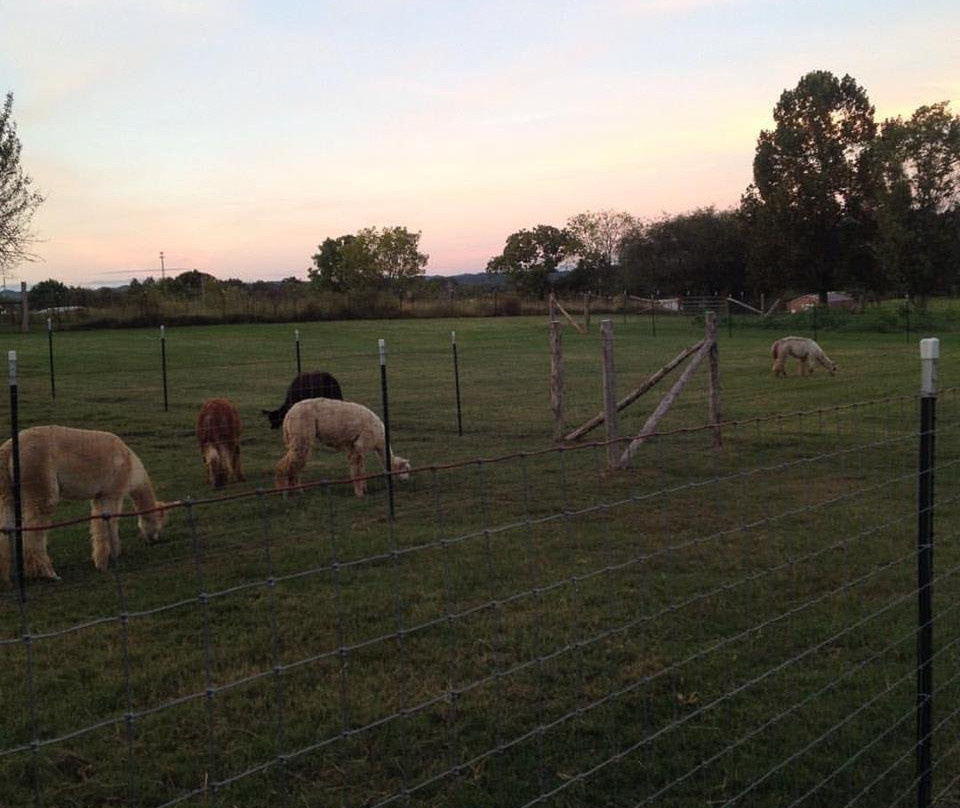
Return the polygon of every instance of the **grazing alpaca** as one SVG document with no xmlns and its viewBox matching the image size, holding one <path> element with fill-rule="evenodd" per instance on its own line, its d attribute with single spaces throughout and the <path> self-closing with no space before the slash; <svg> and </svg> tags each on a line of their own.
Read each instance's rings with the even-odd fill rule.
<svg viewBox="0 0 960 808">
<path fill-rule="evenodd" d="M 205 401 L 198 415 L 196 425 L 196 433 L 203 459 L 207 469 L 208 482 L 215 488 L 223 487 L 232 475 L 239 481 L 245 480 L 241 467 L 239 438 L 241 429 L 239 416 L 235 408 L 229 400 L 224 398 L 216 398 Z"/>
<path fill-rule="evenodd" d="M 299 485 L 301 472 L 315 443 L 319 442 L 346 453 L 356 496 L 364 496 L 367 480 L 361 479 L 364 475 L 364 454 L 375 451 L 386 469 L 385 428 L 379 417 L 366 407 L 358 403 L 324 398 L 302 400 L 290 409 L 283 423 L 283 434 L 287 452 L 276 466 L 276 487 L 281 488 Z M 400 479 L 407 479 L 411 467 L 409 461 L 390 452 L 390 467 Z"/>
<path fill-rule="evenodd" d="M 268 417 L 271 428 L 276 429 L 280 428 L 286 415 L 292 406 L 302 400 L 321 397 L 331 399 L 342 400 L 343 396 L 340 385 L 332 375 L 324 371 L 312 371 L 299 374 L 290 384 L 283 404 L 275 410 L 260 410 Z"/>
<path fill-rule="evenodd" d="M 55 507 L 60 500 L 90 500 L 92 516 L 119 515 L 122 511 L 125 497 L 129 496 L 138 510 L 162 508 L 164 504 L 156 500 L 149 476 L 140 460 L 119 437 L 111 433 L 51 425 L 24 429 L 19 434 L 21 490 L 24 528 L 51 523 Z M 106 570 L 111 556 L 116 557 L 120 554 L 119 519 L 94 518 L 90 523 L 93 562 L 100 571 Z M 24 566 L 26 576 L 58 579 L 47 551 L 47 530 L 31 530 L 23 532 Z M 0 523 L 7 531 L 14 527 L 14 515 L 11 440 L 7 440 L 0 448 Z M 139 532 L 148 543 L 158 538 L 165 519 L 165 510 L 157 510 L 138 516 Z M 9 532 L 0 537 L 0 576 L 9 581 L 11 556 Z"/>
<path fill-rule="evenodd" d="M 787 375 L 785 367 L 786 359 L 791 356 L 799 360 L 801 375 L 813 374 L 814 368 L 812 363 L 816 362 L 828 369 L 831 375 L 835 374 L 837 366 L 823 351 L 815 341 L 808 338 L 793 336 L 788 336 L 775 341 L 771 347 L 771 351 L 774 361 L 772 370 L 775 376 L 782 377 Z"/>
</svg>

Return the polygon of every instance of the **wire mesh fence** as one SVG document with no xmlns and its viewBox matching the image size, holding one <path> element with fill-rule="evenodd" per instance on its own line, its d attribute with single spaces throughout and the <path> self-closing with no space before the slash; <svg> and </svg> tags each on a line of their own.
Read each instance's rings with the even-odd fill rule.
<svg viewBox="0 0 960 808">
<path fill-rule="evenodd" d="M 495 335 L 480 354 L 458 325 L 463 403 L 459 424 L 449 330 L 428 344 L 405 344 L 387 331 L 393 443 L 417 467 L 407 481 L 394 480 L 393 519 L 384 476 L 371 477 L 366 498 L 355 498 L 343 460 L 318 453 L 301 493 L 274 492 L 272 472 L 282 441 L 256 409 L 277 406 L 296 363 L 294 340 L 268 345 L 259 331 L 227 354 L 198 329 L 187 352 L 184 335 L 167 333 L 169 409 L 163 409 L 159 340 L 136 333 L 105 359 L 103 335 L 71 335 L 70 362 L 56 366 L 56 399 L 48 387 L 46 341 L 22 370 L 23 427 L 59 421 L 105 429 L 122 417 L 124 438 L 148 468 L 161 499 L 175 499 L 157 544 L 137 541 L 133 515 L 118 517 L 123 552 L 101 573 L 90 562 L 88 504 L 63 503 L 49 532 L 50 553 L 61 581 L 0 589 L 0 688 L 6 706 L 0 728 L 0 805 L 670 806 L 877 806 L 917 802 L 918 464 L 921 401 L 890 367 L 859 381 L 856 390 L 886 389 L 898 394 L 752 417 L 740 369 L 755 361 L 767 376 L 770 362 L 723 346 L 726 418 L 720 450 L 702 424 L 706 389 L 693 385 L 678 405 L 669 428 L 647 442 L 628 471 L 609 472 L 604 442 L 521 452 L 508 447 L 547 444 L 551 430 L 546 404 L 547 343 Z M 932 803 L 957 804 L 960 633 L 957 629 L 958 390 L 939 395 L 934 513 Z M 228 391 L 243 413 L 248 486 L 186 498 L 185 492 L 208 491 L 193 437 L 193 419 L 203 398 Z M 377 403 L 381 384 L 375 340 L 366 351 L 331 335 L 320 357 L 304 333 L 304 366 L 333 370 L 349 398 Z M 570 423 L 597 412 L 597 357 L 567 342 Z M 616 358 L 622 379 L 655 369 L 647 331 L 626 332 Z M 698 337 L 702 328 L 660 334 L 656 349 L 667 358 Z M 809 387 L 767 393 L 773 405 L 818 389 Z M 544 396 L 532 400 L 529 380 L 539 372 Z M 627 414 L 621 429 L 631 435 L 643 418 Z"/>
<path fill-rule="evenodd" d="M 633 471 L 609 475 L 602 443 L 422 468 L 397 489 L 396 519 L 389 519 L 384 485 L 359 501 L 346 480 L 320 481 L 284 498 L 266 489 L 181 503 L 170 514 L 164 543 L 120 555 L 106 575 L 96 575 L 83 555 L 84 523 L 58 528 L 50 542 L 63 582 L 31 586 L 22 605 L 12 593 L 3 599 L 2 678 L 6 704 L 0 766 L 6 805 L 691 805 L 897 805 L 915 801 L 918 399 L 899 397 L 725 424 L 725 450 L 711 453 L 708 433 L 693 429 L 658 435 Z M 957 392 L 943 393 L 938 427 L 934 778 L 936 800 L 952 805 L 957 775 L 958 636 L 956 522 Z"/>
</svg>

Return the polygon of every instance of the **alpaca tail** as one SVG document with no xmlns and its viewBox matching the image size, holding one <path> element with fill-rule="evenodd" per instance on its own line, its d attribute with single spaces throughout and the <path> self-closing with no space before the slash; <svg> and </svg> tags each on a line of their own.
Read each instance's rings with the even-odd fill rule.
<svg viewBox="0 0 960 808">
<path fill-rule="evenodd" d="M 771 347 L 771 352 L 772 358 L 776 360 L 778 358 L 780 350 L 780 344 L 779 340 L 773 343 Z"/>
</svg>

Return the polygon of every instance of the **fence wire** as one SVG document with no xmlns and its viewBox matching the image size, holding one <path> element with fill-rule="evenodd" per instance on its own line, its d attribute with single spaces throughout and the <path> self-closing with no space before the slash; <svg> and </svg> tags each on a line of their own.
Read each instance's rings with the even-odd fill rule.
<svg viewBox="0 0 960 808">
<path fill-rule="evenodd" d="M 629 471 L 608 473 L 603 442 L 419 468 L 396 488 L 396 519 L 390 519 L 382 477 L 371 479 L 369 496 L 358 500 L 347 480 L 318 480 L 285 497 L 267 488 L 185 501 L 172 508 L 162 543 L 147 547 L 130 540 L 107 574 L 96 573 L 83 548 L 88 519 L 79 517 L 50 528 L 50 545 L 62 582 L 30 584 L 23 604 L 11 588 L 3 596 L 0 680 L 6 706 L 0 743 L 0 788 L 4 805 L 62 805 L 615 806 L 867 806 L 903 804 L 915 794 L 918 400 L 900 397 L 724 424 L 724 448 L 711 451 L 709 430 L 667 431 L 650 440 Z M 960 452 L 956 390 L 940 395 L 936 484 L 934 803 L 955 805 L 960 765 L 957 517 Z"/>
</svg>

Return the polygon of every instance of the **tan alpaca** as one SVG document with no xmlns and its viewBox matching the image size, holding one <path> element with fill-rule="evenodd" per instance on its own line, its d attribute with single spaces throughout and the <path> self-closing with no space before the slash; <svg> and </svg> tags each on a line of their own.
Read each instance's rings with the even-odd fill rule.
<svg viewBox="0 0 960 808">
<path fill-rule="evenodd" d="M 239 481 L 246 480 L 241 468 L 239 439 L 241 430 L 239 415 L 230 401 L 224 398 L 216 398 L 205 401 L 198 415 L 196 426 L 196 433 L 201 452 L 207 471 L 208 481 L 215 489 L 224 486 L 232 475 Z"/>
<path fill-rule="evenodd" d="M 60 500 L 90 500 L 92 516 L 118 515 L 122 512 L 125 497 L 130 496 L 137 510 L 147 510 L 164 506 L 155 497 L 149 476 L 139 459 L 116 434 L 51 425 L 25 429 L 19 433 L 22 510 L 24 528 L 52 523 L 55 508 Z M 111 556 L 116 557 L 120 554 L 119 519 L 94 518 L 90 523 L 93 562 L 100 571 L 106 570 Z M 47 530 L 26 530 L 23 534 L 25 576 L 58 579 L 47 551 Z M 6 529 L 14 527 L 11 440 L 7 440 L 0 448 L 0 523 Z M 158 537 L 165 518 L 165 510 L 158 510 L 138 516 L 139 531 L 145 540 L 151 542 Z M 9 533 L 0 537 L 0 576 L 9 581 L 11 556 Z"/>
<path fill-rule="evenodd" d="M 325 398 L 315 398 L 301 401 L 292 406 L 283 421 L 283 434 L 287 452 L 276 466 L 276 484 L 278 488 L 292 487 L 300 484 L 300 473 L 306 464 L 313 447 L 317 441 L 347 454 L 355 495 L 364 496 L 367 480 L 361 479 L 364 475 L 364 454 L 375 451 L 386 469 L 385 428 L 379 417 L 366 407 L 358 403 Z M 399 479 L 407 479 L 410 468 L 409 460 L 392 454 L 390 466 Z"/>
<path fill-rule="evenodd" d="M 827 369 L 831 375 L 835 374 L 837 366 L 823 351 L 819 345 L 812 339 L 794 336 L 788 336 L 775 341 L 771 347 L 771 353 L 775 361 L 772 368 L 774 375 L 778 377 L 783 377 L 787 376 L 785 365 L 787 358 L 792 357 L 798 359 L 800 366 L 800 375 L 812 375 L 814 371 L 813 362 L 818 363 Z"/>
</svg>

